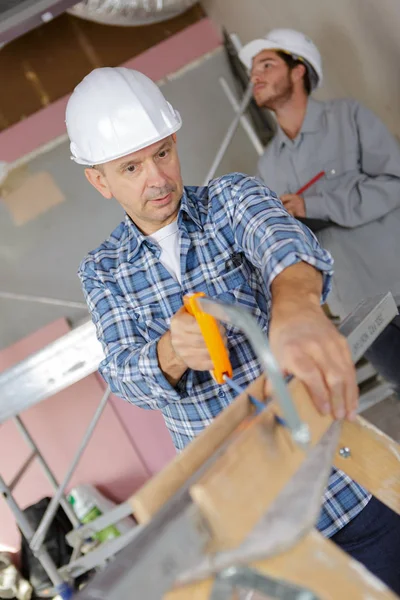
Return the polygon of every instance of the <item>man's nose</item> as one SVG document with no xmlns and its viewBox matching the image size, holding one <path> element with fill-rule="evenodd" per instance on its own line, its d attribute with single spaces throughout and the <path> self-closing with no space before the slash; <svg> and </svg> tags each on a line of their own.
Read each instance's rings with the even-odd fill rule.
<svg viewBox="0 0 400 600">
<path fill-rule="evenodd" d="M 161 188 L 165 186 L 167 182 L 167 179 L 165 175 L 162 170 L 156 163 L 153 162 L 148 165 L 147 170 L 147 183 L 148 187 L 156 187 Z"/>
<path fill-rule="evenodd" d="M 252 71 L 251 74 L 250 79 L 252 84 L 255 85 L 261 82 L 262 81 L 260 75 L 261 74 L 257 71 Z"/>
</svg>

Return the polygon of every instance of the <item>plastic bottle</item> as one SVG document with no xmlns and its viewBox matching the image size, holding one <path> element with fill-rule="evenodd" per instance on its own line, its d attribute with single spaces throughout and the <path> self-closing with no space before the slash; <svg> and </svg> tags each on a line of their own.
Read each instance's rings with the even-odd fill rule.
<svg viewBox="0 0 400 600">
<path fill-rule="evenodd" d="M 81 485 L 71 490 L 68 499 L 76 515 L 82 524 L 86 524 L 94 520 L 103 514 L 99 507 L 97 506 L 93 497 L 90 493 L 90 487 Z M 103 542 L 121 536 L 120 532 L 116 526 L 111 525 L 94 534 L 93 533 L 93 538 L 101 542 Z"/>
</svg>

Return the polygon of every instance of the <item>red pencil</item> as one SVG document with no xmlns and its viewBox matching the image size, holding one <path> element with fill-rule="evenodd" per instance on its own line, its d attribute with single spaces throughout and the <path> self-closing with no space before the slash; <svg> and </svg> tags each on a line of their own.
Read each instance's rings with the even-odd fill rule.
<svg viewBox="0 0 400 600">
<path fill-rule="evenodd" d="M 296 192 L 296 195 L 300 195 L 302 194 L 313 185 L 320 179 L 325 175 L 325 171 L 322 171 L 315 176 L 307 183 Z"/>
</svg>

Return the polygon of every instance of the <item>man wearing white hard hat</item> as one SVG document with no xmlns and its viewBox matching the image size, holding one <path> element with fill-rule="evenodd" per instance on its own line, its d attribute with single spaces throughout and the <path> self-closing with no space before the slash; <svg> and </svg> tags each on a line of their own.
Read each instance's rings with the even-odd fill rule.
<svg viewBox="0 0 400 600">
<path fill-rule="evenodd" d="M 329 306 L 334 314 L 344 317 L 363 299 L 391 291 L 400 306 L 400 148 L 398 143 L 379 119 L 355 100 L 347 99 L 318 102 L 309 94 L 323 82 L 321 55 L 313 42 L 302 33 L 288 29 L 275 29 L 264 38 L 252 41 L 241 49 L 240 58 L 251 74 L 254 97 L 258 105 L 274 112 L 277 122 L 277 132 L 260 159 L 258 167 L 259 176 L 279 195 L 284 205 L 292 215 L 304 221 L 315 231 L 322 246 L 330 251 L 335 262 L 332 293 L 329 298 Z M 400 395 L 400 316 L 396 318 L 367 353 L 369 359 Z"/>
<path fill-rule="evenodd" d="M 209 374 L 213 366 L 196 321 L 183 309 L 183 295 L 201 291 L 214 298 L 241 304 L 252 311 L 261 327 L 269 333 L 271 347 L 283 371 L 299 377 L 308 388 L 318 409 L 337 418 L 353 417 L 357 402 L 356 378 L 347 344 L 325 316 L 320 304 L 329 291 L 332 263 L 330 255 L 322 249 L 310 231 L 287 213 L 276 196 L 257 179 L 236 173 L 213 180 L 205 187 L 183 187 L 175 135 L 181 126 L 181 119 L 152 81 L 140 73 L 122 68 L 104 68 L 93 71 L 77 86 L 67 104 L 66 120 L 73 161 L 85 166 L 87 180 L 107 199 L 115 198 L 126 211 L 125 218 L 102 244 L 83 260 L 79 273 L 87 302 L 105 354 L 100 371 L 115 393 L 140 407 L 161 411 L 177 450 L 182 449 L 233 400 L 234 394 L 227 385 L 219 386 Z M 340 471 L 333 470 L 318 528 L 327 535 L 337 532 L 358 515 L 369 502 L 369 494 Z M 246 386 L 262 372 L 248 341 L 232 327 L 223 331 L 237 385 Z"/>
</svg>

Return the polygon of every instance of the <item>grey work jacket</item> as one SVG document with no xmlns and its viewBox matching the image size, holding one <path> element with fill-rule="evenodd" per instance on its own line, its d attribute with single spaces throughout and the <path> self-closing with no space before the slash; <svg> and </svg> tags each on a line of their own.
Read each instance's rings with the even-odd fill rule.
<svg viewBox="0 0 400 600">
<path fill-rule="evenodd" d="M 268 187 L 280 196 L 286 193 L 295 193 L 322 170 L 326 174 L 304 194 L 307 218 L 325 221 L 326 228 L 317 230 L 316 234 L 322 246 L 331 252 L 335 262 L 335 272 L 332 291 L 328 299 L 328 303 L 333 313 L 345 317 L 361 299 L 391 290 L 400 305 L 400 146 L 383 123 L 372 113 L 358 102 L 348 99 L 319 102 L 309 98 L 306 114 L 300 133 L 292 142 L 278 126 L 277 133 L 259 160 L 258 174 Z"/>
</svg>

